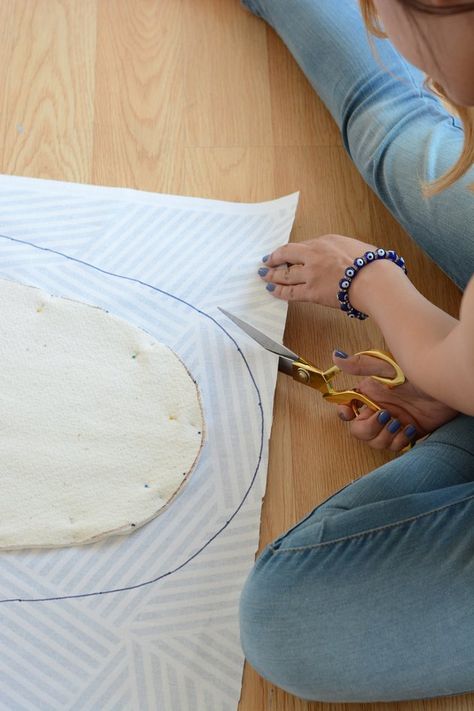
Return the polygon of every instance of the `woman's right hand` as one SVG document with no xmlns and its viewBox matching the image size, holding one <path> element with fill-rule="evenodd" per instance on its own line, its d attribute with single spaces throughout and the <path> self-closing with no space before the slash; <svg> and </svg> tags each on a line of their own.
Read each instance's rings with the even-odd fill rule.
<svg viewBox="0 0 474 711">
<path fill-rule="evenodd" d="M 399 452 L 409 444 L 428 434 L 455 417 L 458 412 L 431 397 L 408 381 L 401 385 L 391 389 L 367 376 L 358 383 L 356 389 L 378 404 L 383 410 L 376 412 L 365 406 L 361 408 L 359 415 L 355 415 L 350 406 L 338 405 L 338 413 L 341 419 L 350 422 L 350 430 L 352 435 L 375 449 L 387 449 L 393 452 Z M 366 355 L 341 358 L 333 354 L 333 362 L 345 373 L 362 376 L 378 375 L 384 377 L 394 377 L 393 368 L 385 361 Z"/>
</svg>

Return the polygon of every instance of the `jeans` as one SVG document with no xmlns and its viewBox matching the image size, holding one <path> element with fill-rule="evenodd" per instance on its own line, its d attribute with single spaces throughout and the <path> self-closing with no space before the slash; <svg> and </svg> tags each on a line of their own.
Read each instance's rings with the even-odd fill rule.
<svg viewBox="0 0 474 711">
<path fill-rule="evenodd" d="M 474 690 L 474 418 L 460 415 L 411 449 L 336 493 L 263 551 L 246 581 L 240 600 L 241 643 L 248 661 L 263 677 L 301 698 L 332 702 L 395 701 L 464 693 Z M 473 171 L 440 195 L 427 200 L 421 195 L 420 180 L 433 180 L 455 162 L 463 141 L 462 128 L 437 99 L 423 88 L 423 74 L 408 64 L 386 40 L 373 40 L 378 56 L 374 59 L 355 0 L 243 0 L 243 4 L 267 21 L 278 32 L 339 125 L 347 151 L 369 185 L 408 232 L 461 289 L 474 272 L 474 196 L 466 187 L 474 178 Z"/>
</svg>

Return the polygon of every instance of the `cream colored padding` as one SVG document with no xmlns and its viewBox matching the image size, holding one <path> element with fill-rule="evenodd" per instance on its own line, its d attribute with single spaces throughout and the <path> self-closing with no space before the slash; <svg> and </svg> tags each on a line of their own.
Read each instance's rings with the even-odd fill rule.
<svg viewBox="0 0 474 711">
<path fill-rule="evenodd" d="M 155 341 L 150 335 L 96 307 L 49 295 L 38 289 L 0 279 L 0 548 L 59 546 L 91 542 L 108 535 L 131 532 L 157 515 L 176 496 L 196 462 L 203 441 L 204 425 L 198 389 L 182 362 L 169 348 Z"/>
</svg>

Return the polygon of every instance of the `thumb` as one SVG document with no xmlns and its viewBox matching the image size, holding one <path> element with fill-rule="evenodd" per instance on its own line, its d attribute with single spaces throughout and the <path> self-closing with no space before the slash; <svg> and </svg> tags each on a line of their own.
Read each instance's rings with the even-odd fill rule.
<svg viewBox="0 0 474 711">
<path fill-rule="evenodd" d="M 355 357 L 339 349 L 333 351 L 332 356 L 333 363 L 337 365 L 340 369 L 343 372 L 351 374 L 358 374 L 357 371 L 359 367 L 355 362 Z"/>
<path fill-rule="evenodd" d="M 343 351 L 336 349 L 333 353 L 333 362 L 344 372 L 349 374 L 366 376 L 375 375 L 390 378 L 394 376 L 394 370 L 389 363 L 373 356 L 363 355 L 349 355 Z"/>
</svg>

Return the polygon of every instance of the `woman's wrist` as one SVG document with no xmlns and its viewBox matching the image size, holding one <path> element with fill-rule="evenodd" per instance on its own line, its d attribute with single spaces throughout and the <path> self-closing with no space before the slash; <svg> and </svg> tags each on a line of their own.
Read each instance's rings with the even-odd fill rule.
<svg viewBox="0 0 474 711">
<path fill-rule="evenodd" d="M 436 399 L 456 409 L 463 411 L 456 400 L 449 395 L 449 391 L 440 380 L 439 374 L 443 369 L 434 366 L 434 361 L 441 359 L 435 354 L 444 352 L 444 343 L 453 330 L 459 325 L 459 321 L 437 307 L 422 295 L 396 264 L 383 260 L 372 264 L 361 270 L 353 281 L 350 287 L 350 299 L 355 308 L 371 316 L 381 330 L 387 347 L 404 372 L 406 377 L 415 385 Z"/>
<path fill-rule="evenodd" d="M 352 306 L 359 311 L 377 319 L 377 315 L 387 302 L 396 303 L 397 295 L 401 288 L 408 286 L 410 282 L 401 268 L 388 259 L 381 259 L 373 262 L 357 273 L 350 286 L 349 297 Z"/>
</svg>

